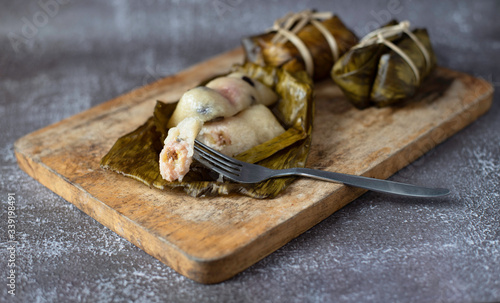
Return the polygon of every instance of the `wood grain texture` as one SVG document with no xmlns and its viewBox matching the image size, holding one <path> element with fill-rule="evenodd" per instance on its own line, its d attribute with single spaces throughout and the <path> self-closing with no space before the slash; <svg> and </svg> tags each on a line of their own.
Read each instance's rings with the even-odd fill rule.
<svg viewBox="0 0 500 303">
<path fill-rule="evenodd" d="M 99 161 L 111 147 L 117 138 L 137 128 L 151 115 L 156 100 L 174 102 L 186 90 L 204 79 L 227 71 L 231 64 L 242 62 L 242 51 L 236 49 L 166 78 L 23 137 L 15 143 L 15 152 L 20 167 L 34 178 L 106 226 L 185 276 L 202 283 L 216 283 L 229 278 L 263 258 L 362 194 L 364 190 L 337 184 L 305 179 L 296 180 L 283 194 L 272 200 L 257 200 L 236 195 L 211 198 L 192 198 L 177 190 L 165 191 L 150 188 L 137 181 L 99 168 Z M 312 150 L 307 163 L 308 167 L 380 178 L 388 177 L 473 121 L 488 110 L 491 104 L 493 88 L 487 82 L 455 71 L 440 68 L 423 86 L 422 90 L 416 97 L 402 105 L 390 108 L 357 110 L 346 101 L 339 89 L 329 80 L 316 85 L 316 114 L 314 126 Z"/>
</svg>

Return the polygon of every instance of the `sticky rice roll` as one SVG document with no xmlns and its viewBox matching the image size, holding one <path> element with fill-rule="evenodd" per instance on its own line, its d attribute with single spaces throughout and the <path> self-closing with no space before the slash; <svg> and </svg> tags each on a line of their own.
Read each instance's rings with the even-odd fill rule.
<svg viewBox="0 0 500 303">
<path fill-rule="evenodd" d="M 254 104 L 260 103 L 259 97 L 260 98 L 259 94 L 256 89 L 245 81 L 240 78 L 228 77 L 220 77 L 213 80 L 206 84 L 206 87 L 210 88 L 216 91 L 229 100 L 230 104 L 233 106 L 236 111 L 236 113 L 241 111 Z M 231 115 L 225 115 L 224 117 L 233 116 Z"/>
<path fill-rule="evenodd" d="M 270 88 L 264 84 L 257 80 L 249 77 L 245 74 L 240 72 L 235 72 L 228 75 L 227 77 L 237 78 L 241 79 L 246 82 L 257 90 L 259 98 L 259 102 L 257 103 L 263 104 L 267 106 L 271 105 L 278 100 L 278 95 Z"/>
<path fill-rule="evenodd" d="M 267 107 L 261 104 L 250 107 L 234 116 L 226 118 L 222 120 L 213 122 L 205 123 L 198 136 L 197 139 L 209 146 L 229 156 L 233 156 L 282 134 L 285 130 Z"/>
<path fill-rule="evenodd" d="M 203 121 L 209 121 L 221 117 L 231 116 L 237 113 L 239 110 L 232 105 L 229 100 L 216 91 L 206 87 L 201 86 L 189 90 L 185 93 L 183 95 L 179 101 L 173 114 L 169 121 L 167 127 L 171 128 L 178 125 L 183 120 L 188 117 L 195 117 Z"/>
</svg>

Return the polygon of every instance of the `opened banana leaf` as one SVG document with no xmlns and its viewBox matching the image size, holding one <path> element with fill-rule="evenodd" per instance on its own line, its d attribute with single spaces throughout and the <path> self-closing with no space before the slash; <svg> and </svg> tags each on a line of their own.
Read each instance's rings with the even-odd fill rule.
<svg viewBox="0 0 500 303">
<path fill-rule="evenodd" d="M 175 109 L 176 104 L 168 104 L 158 101 L 152 117 L 136 130 L 119 138 L 111 149 L 101 160 L 101 166 L 160 189 L 175 188 L 181 188 L 190 195 L 197 197 L 207 195 L 224 195 L 232 193 L 239 193 L 256 198 L 273 198 L 285 189 L 296 178 L 277 178 L 255 184 L 241 184 L 228 181 L 218 182 L 218 175 L 207 169 L 195 161 L 191 166 L 190 170 L 181 182 L 168 182 L 161 177 L 159 167 L 159 155 L 163 146 L 163 142 L 168 132 L 166 125 Z M 264 67 L 249 63 L 242 66 L 234 66 L 233 71 L 240 71 L 274 89 L 281 99 L 272 109 L 276 116 L 285 127 L 286 132 L 277 137 L 260 145 L 254 147 L 236 156 L 240 160 L 252 163 L 256 163 L 270 168 L 279 169 L 293 167 L 304 167 L 310 149 L 314 106 L 312 95 L 313 91 L 312 82 L 305 72 L 291 73 L 272 67 Z"/>
<path fill-rule="evenodd" d="M 405 33 L 401 33 L 385 38 L 395 45 L 412 61 L 419 73 L 418 78 L 406 59 L 384 44 L 380 43 L 366 45 L 361 47 L 355 46 L 341 57 L 335 64 L 331 72 L 332 78 L 353 105 L 361 109 L 373 105 L 381 107 L 393 104 L 413 96 L 423 81 L 431 72 L 437 63 L 426 29 L 417 29 L 412 32 L 423 46 L 429 55 L 429 63 L 415 41 Z M 397 25 L 397 21 L 391 21 L 386 27 Z"/>
<path fill-rule="evenodd" d="M 273 39 L 277 33 L 275 31 L 242 39 L 242 44 L 246 53 L 246 58 L 247 62 L 253 62 L 262 65 L 266 65 L 280 67 L 287 71 L 294 72 L 306 69 L 305 62 L 296 46 L 291 42 L 287 40 L 280 43 L 273 43 Z M 328 77 L 334 62 L 332 51 L 326 39 L 319 29 L 309 23 L 297 33 L 297 37 L 303 42 L 311 54 L 314 65 L 314 69 L 313 80 L 319 80 Z M 338 49 L 339 57 L 357 43 L 358 39 L 353 32 L 349 30 L 336 15 L 320 22 L 335 39 Z"/>
</svg>

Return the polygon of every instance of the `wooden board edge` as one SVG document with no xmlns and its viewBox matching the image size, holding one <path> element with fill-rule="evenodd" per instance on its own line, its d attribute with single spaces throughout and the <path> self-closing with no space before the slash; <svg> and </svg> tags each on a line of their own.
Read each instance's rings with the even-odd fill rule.
<svg viewBox="0 0 500 303">
<path fill-rule="evenodd" d="M 492 85 L 486 81 L 479 79 L 484 87 L 484 92 L 466 107 L 463 110 L 443 121 L 437 126 L 422 134 L 413 141 L 363 175 L 367 177 L 374 177 L 386 179 L 414 162 L 426 153 L 475 121 L 481 116 L 487 113 L 492 104 L 494 91 Z"/>
<path fill-rule="evenodd" d="M 79 209 L 94 219 L 99 223 L 113 231 L 147 253 L 186 277 L 197 281 L 197 275 L 193 276 L 192 272 L 196 273 L 198 264 L 203 264 L 203 260 L 197 260 L 188 255 L 164 239 L 152 233 L 147 229 L 137 224 L 100 201 L 87 192 L 77 184 L 75 184 L 42 163 L 26 156 L 15 146 L 15 154 L 19 167 L 30 176 L 55 193 L 67 201 L 69 201 Z M 203 283 L 203 278 L 199 282 Z"/>
<path fill-rule="evenodd" d="M 200 265 L 196 281 L 206 284 L 220 283 L 233 277 L 261 260 L 328 217 L 332 214 L 363 194 L 366 190 L 341 186 L 338 190 L 324 197 L 310 207 L 303 210 L 293 217 L 262 234 L 247 245 L 240 247 L 234 252 L 219 259 L 209 260 Z"/>
</svg>

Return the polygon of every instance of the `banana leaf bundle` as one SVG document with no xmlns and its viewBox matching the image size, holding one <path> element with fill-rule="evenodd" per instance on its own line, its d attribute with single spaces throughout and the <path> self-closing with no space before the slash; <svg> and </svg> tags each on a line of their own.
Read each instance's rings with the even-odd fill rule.
<svg viewBox="0 0 500 303">
<path fill-rule="evenodd" d="M 207 169 L 195 161 L 182 181 L 168 182 L 161 177 L 159 167 L 159 155 L 168 132 L 167 124 L 175 109 L 176 103 L 169 104 L 158 101 L 155 107 L 153 115 L 142 125 L 134 131 L 119 138 L 111 149 L 101 160 L 101 167 L 108 169 L 143 182 L 147 185 L 161 189 L 176 188 L 181 188 L 190 195 L 197 197 L 204 196 L 223 195 L 238 193 L 256 198 L 273 198 L 286 188 L 295 178 L 277 178 L 254 184 L 242 184 L 218 180 L 219 175 Z M 273 139 L 239 154 L 234 157 L 245 162 L 256 163 L 271 168 L 278 169 L 294 167 L 304 167 L 310 148 L 314 108 L 312 79 L 304 72 L 290 73 L 281 69 L 268 66 L 264 67 L 247 62 L 244 66 L 234 66 L 232 70 L 242 72 L 272 88 L 280 97 L 279 101 L 272 109 L 278 119 L 286 129 L 284 133 Z"/>
<path fill-rule="evenodd" d="M 280 67 L 288 71 L 294 72 L 305 69 L 316 81 L 328 77 L 335 61 L 344 53 L 357 43 L 358 39 L 353 32 L 348 29 L 338 17 L 326 12 L 303 11 L 295 14 L 290 14 L 276 21 L 272 31 L 243 39 L 242 44 L 246 54 L 246 61 L 264 65 Z"/>
<path fill-rule="evenodd" d="M 432 71 L 436 64 L 436 58 L 426 29 L 417 29 L 411 32 L 408 29 L 410 24 L 406 21 L 399 23 L 392 21 L 384 27 L 369 34 L 359 43 L 341 57 L 335 64 L 331 72 L 332 78 L 341 89 L 352 104 L 361 109 L 373 105 L 380 107 L 391 105 L 414 95 L 423 81 Z"/>
</svg>

